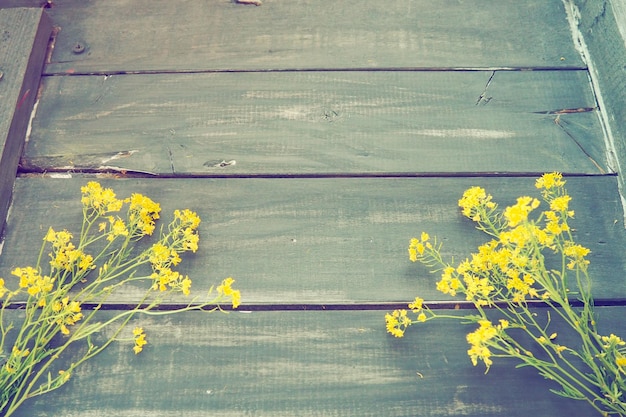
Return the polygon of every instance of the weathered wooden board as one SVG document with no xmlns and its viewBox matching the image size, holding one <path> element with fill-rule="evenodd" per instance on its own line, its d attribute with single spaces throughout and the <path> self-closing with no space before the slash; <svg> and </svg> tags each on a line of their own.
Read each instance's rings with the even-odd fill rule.
<svg viewBox="0 0 626 417">
<path fill-rule="evenodd" d="M 0 0 L 0 8 L 8 8 L 29 7 L 43 7 L 48 4 L 48 0 Z M 49 1 L 52 2 L 52 0 Z"/>
<path fill-rule="evenodd" d="M 626 3 L 622 0 L 583 1 L 579 0 L 570 0 L 574 14 L 574 28 L 581 38 L 589 63 L 590 71 L 595 82 L 595 87 L 605 120 L 612 133 L 610 137 L 609 146 L 613 154 L 613 164 L 623 172 L 626 165 L 626 80 L 624 63 L 626 59 Z M 622 181 L 622 188 L 624 188 L 623 177 L 619 177 Z"/>
<path fill-rule="evenodd" d="M 129 326 L 140 325 L 146 331 L 148 344 L 139 356 L 133 355 L 130 343 L 116 343 L 77 370 L 68 384 L 57 391 L 27 403 L 17 416 L 130 417 L 149 415 L 157 417 L 218 415 L 223 416 L 433 416 L 495 416 L 588 417 L 596 414 L 586 403 L 558 397 L 547 390 L 554 387 L 529 368 L 513 369 L 516 362 L 496 358 L 490 372 L 485 375 L 482 366 L 473 367 L 467 355 L 466 333 L 473 329 L 457 322 L 443 321 L 417 326 L 402 339 L 396 339 L 385 333 L 383 311 L 348 311 L 342 312 L 261 312 L 206 316 L 200 313 L 154 318 L 140 317 Z M 601 308 L 599 312 L 601 326 L 613 333 L 622 334 L 624 308 Z M 557 329 L 561 343 L 566 343 L 566 335 Z"/>
<path fill-rule="evenodd" d="M 173 209 L 191 208 L 201 215 L 201 247 L 195 255 L 187 257 L 181 267 L 194 281 L 193 289 L 199 294 L 228 276 L 234 277 L 242 291 L 244 304 L 332 304 L 404 302 L 419 294 L 426 299 L 450 301 L 449 297 L 435 291 L 436 276 L 429 274 L 427 269 L 408 260 L 407 249 L 409 239 L 425 231 L 438 236 L 444 244 L 444 254 L 460 261 L 488 239 L 458 212 L 457 202 L 464 190 L 474 185 L 484 186 L 503 205 L 513 204 L 519 195 L 537 195 L 533 178 L 388 178 L 230 179 L 146 179 L 102 180 L 103 184 L 113 187 L 122 198 L 138 191 L 163 204 L 163 221 L 169 221 Z M 598 298 L 625 299 L 626 291 L 623 281 L 626 271 L 626 262 L 620 249 L 626 246 L 626 235 L 615 176 L 569 178 L 568 186 L 577 216 L 572 225 L 580 241 L 593 252 L 590 256 L 594 295 Z M 89 178 L 56 179 L 35 177 L 16 180 L 16 200 L 8 221 L 6 238 L 0 262 L 0 275 L 8 280 L 10 268 L 32 264 L 36 259 L 43 236 L 49 227 L 80 230 L 80 188 Z M 146 289 L 130 287 L 109 301 L 138 300 Z"/>
<path fill-rule="evenodd" d="M 46 49 L 52 28 L 50 22 L 40 9 L 15 8 L 13 9 L 0 9 L 0 153 L 0 231 L 3 225 L 11 199 L 12 188 L 19 159 L 21 155 L 30 118 L 37 93 Z"/>
<path fill-rule="evenodd" d="M 596 173 L 607 172 L 604 139 L 586 71 L 486 71 L 454 72 L 320 72 L 177 74 L 45 77 L 45 90 L 36 115 L 22 167 L 31 172 L 74 169 L 103 170 L 113 168 L 159 174 L 196 176 L 357 173 L 495 172 L 538 172 L 551 171 Z"/>
<path fill-rule="evenodd" d="M 461 1 L 402 0 L 391 3 L 374 0 L 347 1 L 325 0 L 301 0 L 295 1 L 265 0 L 260 7 L 241 5 L 229 0 L 194 1 L 140 0 L 131 1 L 119 0 L 103 2 L 76 0 L 56 0 L 49 12 L 60 29 L 47 73 L 109 73 L 141 71 L 247 70 L 322 68 L 451 67 L 582 67 L 582 61 L 574 48 L 561 0 L 483 0 Z"/>
</svg>

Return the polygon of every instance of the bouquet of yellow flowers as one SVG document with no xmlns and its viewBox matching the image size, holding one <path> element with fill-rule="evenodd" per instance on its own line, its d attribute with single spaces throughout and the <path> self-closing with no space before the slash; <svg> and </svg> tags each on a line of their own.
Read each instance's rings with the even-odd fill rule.
<svg viewBox="0 0 626 417">
<path fill-rule="evenodd" d="M 568 221 L 575 215 L 569 206 L 571 199 L 565 188 L 565 181 L 560 173 L 548 173 L 537 179 L 536 186 L 548 208 L 534 216 L 541 204 L 540 200 L 529 196 L 518 197 L 516 204 L 501 210 L 484 188 L 474 187 L 466 190 L 459 202 L 463 215 L 474 221 L 479 229 L 492 238 L 468 258 L 454 265 L 443 259 L 440 244 L 423 231 L 419 238 L 410 239 L 409 260 L 423 263 L 442 276 L 436 285 L 437 290 L 451 296 L 461 295 L 474 306 L 473 314 L 459 315 L 441 314 L 431 309 L 418 297 L 408 305 L 409 311 L 403 309 L 386 314 L 387 332 L 401 338 L 410 325 L 442 318 L 455 319 L 476 326 L 467 336 L 468 354 L 475 367 L 482 360 L 488 372 L 494 357 L 516 358 L 524 366 L 534 367 L 540 375 L 557 383 L 561 389 L 551 391 L 564 397 L 586 401 L 603 415 L 626 415 L 626 400 L 622 397 L 626 387 L 626 342 L 614 334 L 604 335 L 599 333 L 594 316 L 587 257 L 589 250 L 574 241 Z M 559 334 L 553 331 L 552 316 L 574 336 L 575 343 L 561 344 Z M 547 307 L 540 316 L 531 306 L 538 303 Z M 557 263 L 556 270 L 551 267 L 545 256 Z"/>
<path fill-rule="evenodd" d="M 161 210 L 160 205 L 144 195 L 134 194 L 125 199 L 119 199 L 111 188 L 103 188 L 98 182 L 90 182 L 82 188 L 83 222 L 77 241 L 68 230 L 55 231 L 51 227 L 45 235 L 35 266 L 17 267 L 10 273 L 16 277 L 16 290 L 8 288 L 4 279 L 0 279 L 0 415 L 8 417 L 27 399 L 52 391 L 68 381 L 76 367 L 99 353 L 115 340 L 132 340 L 134 354 L 140 353 L 147 342 L 143 328 L 135 326 L 130 339 L 121 338 L 121 332 L 136 314 L 170 314 L 193 310 L 215 311 L 221 302 L 230 301 L 234 309 L 240 304 L 240 292 L 232 288 L 233 278 L 226 278 L 215 290 L 209 289 L 209 301 L 198 302 L 194 299 L 181 308 L 170 310 L 156 310 L 165 295 L 178 292 L 189 296 L 192 282 L 189 277 L 172 269 L 181 262 L 181 253 L 198 250 L 200 217 L 192 210 L 175 210 L 173 219 L 166 228 L 161 228 L 154 243 L 138 251 L 138 242 L 154 234 Z M 135 305 L 101 321 L 98 311 L 112 294 L 131 283 L 147 282 L 146 289 L 141 300 Z M 109 327 L 113 328 L 112 335 L 103 344 L 95 345 L 92 341 L 92 335 Z M 8 320 L 8 310 L 18 309 L 25 316 L 19 325 Z M 63 355 L 71 357 L 70 365 L 62 369 L 56 364 Z M 69 349 L 76 344 L 83 344 L 84 349 Z"/>
</svg>

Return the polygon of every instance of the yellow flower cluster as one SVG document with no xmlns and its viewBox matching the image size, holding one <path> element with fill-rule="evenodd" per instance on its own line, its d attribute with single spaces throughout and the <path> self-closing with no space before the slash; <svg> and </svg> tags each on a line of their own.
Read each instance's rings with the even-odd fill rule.
<svg viewBox="0 0 626 417">
<path fill-rule="evenodd" d="M 109 188 L 104 189 L 98 182 L 92 181 L 85 186 L 81 187 L 82 196 L 81 201 L 85 209 L 92 210 L 99 215 L 103 215 L 108 212 L 116 212 L 121 210 L 124 201 L 116 198 L 116 194 Z"/>
<path fill-rule="evenodd" d="M 36 268 L 29 267 L 21 268 L 17 267 L 10 273 L 19 278 L 19 287 L 25 289 L 30 297 L 36 297 L 38 306 L 42 307 L 48 304 L 46 296 L 53 290 L 54 283 L 54 279 L 48 276 L 42 276 Z"/>
<path fill-rule="evenodd" d="M 401 309 L 386 314 L 385 317 L 387 331 L 394 336 L 399 338 L 404 336 L 406 330 L 414 321 L 408 317 L 406 310 Z M 424 322 L 428 320 L 427 312 L 429 312 L 428 308 L 424 305 L 424 301 L 421 297 L 416 297 L 415 300 L 408 305 L 409 309 L 411 309 L 412 313 L 416 314 L 416 318 L 417 322 Z"/>
<path fill-rule="evenodd" d="M 171 239 L 163 243 L 160 242 L 153 245 L 148 253 L 149 258 L 153 271 L 151 277 L 154 281 L 153 288 L 155 290 L 165 291 L 169 288 L 181 291 L 184 295 L 189 295 L 192 282 L 189 277 L 172 270 L 170 266 L 176 266 L 181 262 L 180 253 L 188 251 L 196 252 L 198 248 L 199 237 L 197 229 L 201 221 L 198 215 L 190 210 L 186 209 L 184 210 L 175 210 L 174 215 L 174 220 L 170 226 Z"/>
<path fill-rule="evenodd" d="M 76 248 L 71 241 L 73 235 L 66 230 L 55 232 L 53 228 L 49 228 L 48 232 L 43 240 L 52 244 L 52 251 L 50 254 L 51 261 L 50 262 L 51 267 L 55 270 L 71 272 L 76 271 L 87 271 L 94 268 L 93 261 L 93 257 Z"/>
<path fill-rule="evenodd" d="M 70 301 L 68 297 L 64 297 L 62 300 L 53 302 L 52 309 L 57 315 L 56 322 L 59 324 L 61 331 L 64 335 L 68 335 L 70 332 L 67 327 L 75 324 L 83 318 L 80 305 L 78 301 Z"/>
<path fill-rule="evenodd" d="M 190 294 L 191 281 L 188 276 L 184 276 L 178 272 L 171 269 L 172 265 L 178 265 L 181 259 L 178 253 L 173 249 L 161 243 L 156 243 L 151 248 L 148 254 L 150 262 L 154 272 L 150 275 L 154 282 L 152 287 L 154 290 L 165 291 L 169 288 L 180 290 L 186 295 Z"/>
<path fill-rule="evenodd" d="M 144 195 L 135 193 L 131 195 L 128 213 L 128 217 L 133 230 L 136 230 L 134 237 L 139 237 L 145 235 L 152 235 L 155 229 L 155 221 L 160 218 L 160 205 Z"/>
<path fill-rule="evenodd" d="M 236 281 L 231 277 L 227 277 L 229 278 L 224 279 L 222 283 L 216 288 L 218 295 L 222 296 L 231 297 L 232 308 L 237 308 L 240 304 L 241 296 L 240 291 L 232 288 L 232 284 Z"/>
<path fill-rule="evenodd" d="M 475 306 L 471 314 L 448 313 L 429 309 L 419 297 L 408 305 L 416 320 L 405 310 L 401 309 L 385 315 L 387 331 L 395 337 L 403 337 L 407 328 L 417 322 L 446 318 L 479 325 L 465 337 L 469 347 L 467 353 L 473 365 L 483 362 L 488 371 L 495 357 L 515 358 L 524 366 L 534 367 L 541 376 L 560 384 L 561 390 L 550 390 L 563 397 L 584 400 L 603 415 L 626 415 L 626 341 L 613 334 L 605 336 L 598 333 L 593 307 L 593 299 L 589 290 L 591 281 L 587 269 L 590 250 L 574 241 L 568 222 L 575 214 L 570 208 L 571 199 L 564 187 L 565 181 L 560 173 L 549 173 L 536 180 L 535 185 L 542 195 L 543 203 L 530 196 L 520 196 L 514 204 L 501 210 L 486 191 L 478 186 L 468 189 L 458 203 L 463 215 L 477 223 L 476 227 L 492 239 L 478 247 L 478 252 L 453 266 L 442 259 L 440 245 L 426 233 L 409 241 L 409 260 L 419 261 L 442 275 L 435 288 L 450 296 L 462 295 Z M 559 334 L 563 332 L 576 341 L 567 345 L 557 344 L 551 314 L 558 318 Z M 531 309 L 527 299 L 534 299 L 545 304 L 546 309 Z M 582 305 L 575 305 L 570 300 L 575 295 Z M 548 206 L 544 211 L 536 210 L 544 203 Z"/>
<path fill-rule="evenodd" d="M 135 327 L 133 330 L 134 341 L 134 345 L 133 350 L 135 354 L 139 354 L 143 349 L 143 345 L 144 346 L 148 343 L 145 338 L 145 334 L 143 328 L 139 327 Z"/>
<path fill-rule="evenodd" d="M 200 217 L 194 212 L 188 209 L 181 210 L 175 210 L 174 213 L 175 223 L 178 236 L 180 239 L 180 246 L 183 251 L 191 251 L 195 253 L 198 248 L 199 236 L 197 232 L 197 229 L 201 221 Z"/>
<path fill-rule="evenodd" d="M 12 416 L 24 400 L 57 389 L 69 380 L 74 369 L 99 353 L 116 340 L 132 341 L 134 354 L 139 354 L 148 342 L 142 327 L 136 327 L 128 339 L 118 338 L 124 328 L 135 315 L 152 311 L 163 302 L 164 296 L 156 291 L 180 292 L 190 296 L 192 280 L 188 277 L 172 269 L 182 262 L 183 253 L 198 251 L 200 217 L 189 209 L 175 210 L 172 222 L 155 232 L 161 209 L 160 205 L 146 196 L 136 193 L 125 199 L 119 199 L 113 190 L 92 181 L 81 187 L 82 224 L 75 240 L 69 231 L 50 228 L 44 237 L 35 266 L 14 268 L 11 273 L 19 279 L 19 287 L 13 291 L 7 288 L 4 279 L 0 278 L 0 393 L 0 415 Z M 228 277 L 217 288 L 217 296 L 210 288 L 208 295 L 212 299 L 200 301 L 196 298 L 181 307 L 161 311 L 157 314 L 174 314 L 196 310 L 221 311 L 220 304 L 230 302 L 235 309 L 241 302 L 241 292 L 233 288 L 234 279 Z M 105 317 L 98 311 L 114 291 L 121 291 L 131 283 L 147 283 L 144 296 L 134 305 Z M 12 323 L 5 323 L 4 310 L 12 308 L 23 310 L 16 330 Z M 92 335 L 111 329 L 102 335 L 106 341 L 97 345 L 92 342 Z M 158 235 L 146 244 L 137 244 L 143 237 Z M 56 360 L 61 358 L 66 365 L 60 371 Z M 82 310 L 84 305 L 94 305 L 92 312 Z M 17 306 L 12 300 L 18 295 L 23 295 Z M 3 345 L 10 342 L 13 348 L 7 352 Z M 67 354 L 80 356 L 70 359 Z M 83 347 L 69 349 L 79 344 Z M 49 261 L 44 255 L 48 251 Z"/>
<path fill-rule="evenodd" d="M 497 204 L 492 201 L 492 196 L 487 194 L 483 188 L 479 187 L 472 187 L 465 191 L 458 203 L 462 210 L 463 215 L 477 222 L 484 220 L 491 212 L 497 208 Z"/>
<path fill-rule="evenodd" d="M 399 309 L 401 310 L 396 310 L 391 313 L 386 313 L 385 317 L 386 325 L 387 332 L 398 338 L 403 337 L 406 330 L 412 323 L 412 321 L 407 315 L 407 311 L 403 309 Z"/>
<path fill-rule="evenodd" d="M 25 357 L 26 358 L 30 353 L 30 349 L 27 348 L 23 350 L 14 345 L 11 354 L 4 365 L 6 372 L 10 374 L 14 374 L 19 367 Z"/>
</svg>

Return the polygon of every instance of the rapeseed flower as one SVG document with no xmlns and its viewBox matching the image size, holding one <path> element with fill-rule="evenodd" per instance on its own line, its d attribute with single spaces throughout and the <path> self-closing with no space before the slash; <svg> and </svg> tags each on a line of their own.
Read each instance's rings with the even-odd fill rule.
<svg viewBox="0 0 626 417">
<path fill-rule="evenodd" d="M 236 281 L 232 277 L 228 277 L 217 287 L 217 291 L 219 295 L 223 295 L 231 298 L 232 307 L 236 308 L 240 305 L 240 301 L 241 295 L 239 290 L 234 290 L 231 285 Z"/>
<path fill-rule="evenodd" d="M 134 345 L 133 350 L 135 354 L 139 354 L 143 349 L 144 346 L 148 343 L 145 338 L 145 334 L 143 328 L 139 327 L 135 327 L 133 331 L 134 341 Z"/>
<path fill-rule="evenodd" d="M 4 336 L 11 331 L 12 349 L 0 364 L 0 390 L 3 394 L 0 400 L 0 415 L 9 417 L 24 400 L 55 389 L 66 383 L 75 367 L 99 353 L 115 340 L 129 320 L 136 314 L 149 311 L 164 301 L 160 291 L 181 292 L 187 296 L 191 294 L 192 279 L 171 268 L 181 263 L 183 252 L 198 250 L 200 216 L 188 209 L 174 211 L 174 219 L 162 229 L 151 244 L 133 248 L 133 244 L 145 236 L 154 234 L 161 210 L 160 205 L 142 194 L 133 194 L 128 199 L 119 199 L 113 190 L 93 181 L 81 187 L 81 197 L 83 222 L 75 241 L 72 233 L 66 230 L 57 231 L 50 227 L 43 237 L 42 247 L 35 266 L 14 268 L 10 273 L 18 278 L 18 289 L 11 291 L 6 287 L 4 279 L 0 278 L 0 317 L 5 309 L 12 308 L 11 301 L 17 294 L 24 294 L 22 323 L 15 333 L 12 329 L 12 323 L 1 323 L 0 345 L 5 342 Z M 113 291 L 122 289 L 131 281 L 135 283 L 149 283 L 141 302 L 123 312 L 104 317 L 96 311 L 83 312 L 82 305 L 88 303 L 98 310 Z M 211 301 L 197 302 L 195 298 L 186 306 L 158 313 L 169 314 L 194 310 L 219 310 L 219 304 L 227 297 L 235 309 L 241 302 L 241 292 L 233 288 L 234 279 L 228 277 L 217 289 L 218 294 Z M 142 328 L 138 327 L 133 330 L 133 351 L 138 355 L 148 342 Z M 92 335 L 110 326 L 119 326 L 117 330 L 104 333 L 105 341 L 96 345 L 92 341 Z M 58 371 L 55 360 L 71 352 L 79 357 L 62 359 L 71 366 Z M 93 255 L 86 252 L 94 242 L 99 242 Z M 82 347 L 71 349 L 66 348 L 84 342 Z M 126 215 L 117 214 L 127 205 Z M 143 272 L 148 265 L 152 270 L 151 274 Z"/>
<path fill-rule="evenodd" d="M 82 195 L 81 202 L 86 210 L 91 210 L 99 215 L 103 215 L 109 212 L 116 212 L 121 210 L 124 201 L 116 198 L 116 195 L 112 189 L 108 188 L 104 188 L 97 182 L 91 181 L 81 188 Z"/>
<path fill-rule="evenodd" d="M 536 180 L 535 185 L 549 209 L 537 214 L 532 212 L 541 205 L 539 200 L 530 196 L 520 196 L 514 205 L 499 211 L 490 194 L 480 187 L 472 187 L 466 190 L 459 202 L 462 214 L 476 222 L 476 227 L 493 238 L 478 247 L 478 251 L 459 263 L 451 265 L 442 258 L 440 245 L 431 245 L 427 234 L 410 240 L 408 251 L 411 262 L 419 261 L 434 271 L 441 271 L 441 278 L 436 284 L 436 289 L 451 296 L 462 295 L 475 305 L 471 314 L 450 313 L 426 308 L 423 299 L 418 297 L 408 305 L 411 316 L 407 310 L 396 310 L 385 315 L 387 331 L 395 337 L 403 337 L 409 325 L 433 319 L 455 319 L 465 323 L 475 323 L 479 326 L 465 337 L 470 347 L 467 352 L 474 367 L 481 361 L 489 371 L 495 357 L 510 357 L 521 361 L 520 366 L 532 366 L 543 376 L 561 384 L 562 390 L 552 391 L 567 398 L 583 399 L 603 415 L 626 415 L 626 402 L 623 397 L 626 390 L 626 342 L 616 335 L 602 336 L 597 333 L 590 287 L 590 278 L 587 272 L 589 249 L 575 242 L 568 221 L 575 215 L 570 206 L 572 199 L 564 188 L 565 182 L 560 173 L 548 173 Z M 563 332 L 576 339 L 576 344 L 567 346 L 556 342 L 551 312 L 558 317 L 559 335 Z M 546 309 L 531 310 L 527 298 L 546 305 Z M 569 296 L 576 296 L 582 306 L 572 304 Z"/>
</svg>

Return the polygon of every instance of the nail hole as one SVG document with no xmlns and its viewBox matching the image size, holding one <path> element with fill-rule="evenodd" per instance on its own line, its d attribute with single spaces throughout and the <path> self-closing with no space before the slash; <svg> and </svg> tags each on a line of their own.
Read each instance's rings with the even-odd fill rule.
<svg viewBox="0 0 626 417">
<path fill-rule="evenodd" d="M 85 46 L 83 43 L 79 42 L 78 42 L 76 43 L 75 43 L 72 49 L 73 53 L 78 54 L 80 54 L 84 52 L 85 50 Z"/>
</svg>

